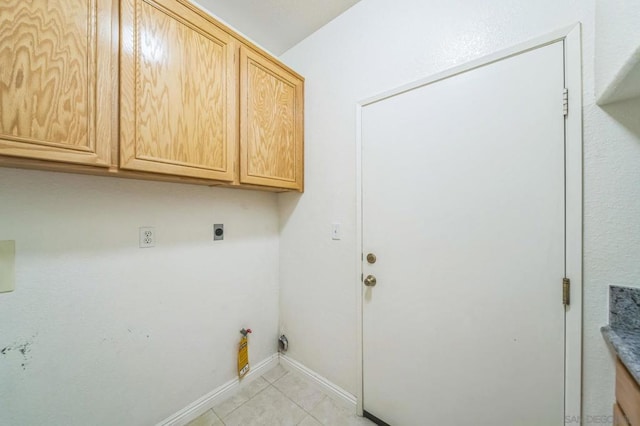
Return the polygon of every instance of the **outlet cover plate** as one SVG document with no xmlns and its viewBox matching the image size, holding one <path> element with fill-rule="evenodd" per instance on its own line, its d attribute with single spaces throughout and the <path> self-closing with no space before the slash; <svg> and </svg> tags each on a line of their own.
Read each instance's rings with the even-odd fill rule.
<svg viewBox="0 0 640 426">
<path fill-rule="evenodd" d="M 139 248 L 146 248 L 155 247 L 156 238 L 155 235 L 155 227 L 139 227 Z"/>
<path fill-rule="evenodd" d="M 342 233 L 341 228 L 341 224 L 339 223 L 332 223 L 331 226 L 331 236 L 332 240 L 341 240 Z"/>
<path fill-rule="evenodd" d="M 213 240 L 216 241 L 223 240 L 224 238 L 224 224 L 214 224 L 213 227 Z"/>
</svg>

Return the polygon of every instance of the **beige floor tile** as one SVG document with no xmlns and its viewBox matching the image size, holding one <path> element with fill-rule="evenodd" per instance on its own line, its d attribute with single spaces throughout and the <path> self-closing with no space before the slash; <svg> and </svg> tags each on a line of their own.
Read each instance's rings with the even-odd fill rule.
<svg viewBox="0 0 640 426">
<path fill-rule="evenodd" d="M 362 417 L 358 417 L 355 413 L 350 412 L 337 404 L 329 397 L 325 397 L 320 403 L 316 405 L 314 409 L 310 411 L 310 414 L 323 425 L 332 426 L 347 426 L 370 425 L 376 425 L 369 420 Z"/>
<path fill-rule="evenodd" d="M 260 377 L 245 385 L 241 384 L 241 388 L 235 394 L 214 406 L 213 410 L 218 417 L 223 418 L 240 406 L 248 401 L 257 394 L 267 387 L 269 383 L 261 377 Z"/>
<path fill-rule="evenodd" d="M 298 426 L 323 426 L 323 425 L 310 415 L 307 415 L 299 424 Z"/>
<path fill-rule="evenodd" d="M 306 414 L 302 409 L 272 386 L 270 386 L 249 401 L 234 411 L 227 417 L 223 417 L 224 424 L 228 426 L 263 426 L 267 425 L 272 426 L 292 426 L 296 425 L 304 418 Z"/>
<path fill-rule="evenodd" d="M 272 383 L 276 381 L 286 374 L 287 370 L 282 367 L 282 366 L 278 364 L 273 368 L 268 371 L 264 374 L 261 376 L 269 382 Z"/>
<path fill-rule="evenodd" d="M 240 393 L 247 395 L 250 399 L 256 395 L 263 390 L 269 386 L 269 383 L 261 377 L 259 377 L 246 385 L 240 389 Z"/>
<path fill-rule="evenodd" d="M 288 373 L 272 384 L 272 385 L 293 401 L 307 411 L 312 410 L 326 395 L 321 391 L 312 383 L 299 375 L 292 373 Z"/>
<path fill-rule="evenodd" d="M 190 422 L 189 422 L 187 426 L 224 426 L 222 421 L 218 418 L 212 410 L 209 410 L 197 418 Z"/>
</svg>

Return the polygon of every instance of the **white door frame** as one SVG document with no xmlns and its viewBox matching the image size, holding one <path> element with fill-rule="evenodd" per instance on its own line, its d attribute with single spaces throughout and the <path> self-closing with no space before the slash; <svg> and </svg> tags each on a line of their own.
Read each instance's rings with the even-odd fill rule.
<svg viewBox="0 0 640 426">
<path fill-rule="evenodd" d="M 565 151 L 566 198 L 565 209 L 566 248 L 565 276 L 571 279 L 571 304 L 566 308 L 565 323 L 565 424 L 575 423 L 575 419 L 581 415 L 582 337 L 582 119 L 581 24 L 577 23 L 541 37 L 517 45 L 450 69 L 361 101 L 356 105 L 356 193 L 357 197 L 356 232 L 356 276 L 354 280 L 358 286 L 357 297 L 357 393 L 357 413 L 363 415 L 363 295 L 364 287 L 361 280 L 363 247 L 362 214 L 362 108 L 368 105 L 385 99 L 507 58 L 531 50 L 560 41 L 564 42 L 565 68 L 565 85 L 569 93 L 568 106 L 569 110 L 565 124 Z M 558 285 L 560 290 L 562 276 L 558 277 Z"/>
</svg>

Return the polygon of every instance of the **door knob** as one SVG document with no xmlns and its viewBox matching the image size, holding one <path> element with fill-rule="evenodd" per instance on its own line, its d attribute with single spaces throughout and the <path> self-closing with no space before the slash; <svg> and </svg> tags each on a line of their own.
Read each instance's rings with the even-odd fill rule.
<svg viewBox="0 0 640 426">
<path fill-rule="evenodd" d="M 368 275 L 364 280 L 364 284 L 369 287 L 371 287 L 375 286 L 377 282 L 376 277 L 372 275 Z"/>
</svg>

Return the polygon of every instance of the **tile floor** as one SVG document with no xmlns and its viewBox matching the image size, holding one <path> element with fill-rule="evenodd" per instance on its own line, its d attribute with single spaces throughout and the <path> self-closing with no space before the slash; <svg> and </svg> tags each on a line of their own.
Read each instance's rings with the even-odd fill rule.
<svg viewBox="0 0 640 426">
<path fill-rule="evenodd" d="M 357 416 L 352 412 L 323 393 L 316 385 L 300 375 L 285 370 L 282 366 L 278 365 L 242 388 L 235 394 L 215 406 L 199 417 L 188 424 L 188 426 L 250 426 L 254 425 L 259 426 L 297 425 L 304 426 L 342 426 L 375 425 L 371 421 Z"/>
</svg>

